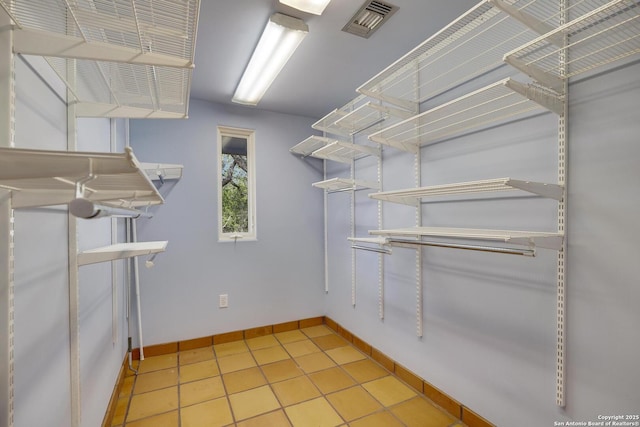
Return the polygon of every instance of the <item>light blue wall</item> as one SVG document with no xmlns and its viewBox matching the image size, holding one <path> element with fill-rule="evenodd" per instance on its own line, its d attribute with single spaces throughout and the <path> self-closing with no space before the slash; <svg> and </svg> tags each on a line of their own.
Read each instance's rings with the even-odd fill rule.
<svg viewBox="0 0 640 427">
<path fill-rule="evenodd" d="M 15 405 L 14 426 L 19 427 L 44 426 L 67 426 L 71 424 L 70 351 L 69 315 L 68 227 L 66 206 L 15 210 Z M 101 264 L 79 268 L 80 301 L 81 425 L 90 427 L 101 424 L 126 351 L 126 325 L 124 319 L 124 292 L 123 261 L 118 261 L 115 296 L 117 303 L 116 325 L 117 337 L 114 343 L 112 336 L 111 264 Z M 67 124 L 64 88 L 41 58 L 16 59 L 16 147 L 65 151 L 67 147 Z M 78 119 L 78 150 L 110 151 L 110 122 L 105 119 Z M 78 245 L 80 250 L 111 244 L 111 219 L 93 221 L 78 220 Z M 124 122 L 119 120 L 116 132 L 119 151 L 124 147 Z"/>
<path fill-rule="evenodd" d="M 103 419 L 127 349 L 127 333 L 125 314 L 125 260 L 116 260 L 115 265 L 115 293 L 112 287 L 112 266 L 110 262 L 86 265 L 79 268 L 80 305 L 79 309 L 80 329 L 80 353 L 82 405 L 82 426 L 99 426 Z M 111 147 L 111 126 L 109 120 L 84 118 L 77 121 L 78 151 L 109 152 Z M 78 251 L 112 245 L 112 218 L 100 218 L 92 220 L 78 219 Z M 125 125 L 123 120 L 116 120 L 114 134 L 116 150 L 121 153 L 124 149 Z M 124 219 L 116 219 L 117 243 L 124 241 Z M 115 324 L 113 318 L 114 300 L 116 309 Z"/>
<path fill-rule="evenodd" d="M 351 252 L 348 245 L 350 202 L 349 195 L 330 195 L 329 240 L 330 291 L 326 299 L 327 315 L 369 343 L 497 425 L 540 426 L 563 420 L 596 421 L 600 414 L 635 414 L 640 406 L 637 327 L 640 323 L 638 275 L 640 200 L 638 194 L 640 147 L 637 136 L 640 132 L 640 64 L 636 63 L 571 84 L 569 150 L 569 208 L 568 213 L 566 411 L 555 405 L 556 304 L 556 252 L 539 248 L 536 258 L 431 248 L 422 250 L 424 337 L 416 337 L 416 251 L 397 247 L 384 260 L 385 320 L 378 319 L 378 255 L 360 251 L 356 254 L 356 307 L 351 306 Z M 505 176 L 549 182 L 557 182 L 556 116 L 549 113 L 425 147 L 421 157 L 422 186 Z M 531 197 L 493 197 L 442 203 L 427 203 L 422 205 L 422 225 L 543 231 L 556 229 L 556 202 Z M 413 155 L 385 147 L 383 154 L 383 181 L 385 190 L 413 187 Z M 356 231 L 362 237 L 375 226 L 377 205 L 358 192 L 356 196 Z M 386 203 L 383 210 L 385 228 L 415 226 L 412 208 Z M 372 176 L 371 165 L 357 163 L 355 172 Z M 331 176 L 345 176 L 349 171 L 331 166 Z M 505 69 L 484 77 L 484 82 L 504 76 Z"/>
<path fill-rule="evenodd" d="M 66 210 L 62 208 L 22 209 L 15 211 L 15 317 L 14 382 L 15 386 L 14 421 L 17 427 L 41 425 L 70 425 L 69 305 L 68 288 L 67 225 Z M 62 100 L 20 59 L 16 59 L 16 116 L 15 143 L 18 148 L 66 150 L 66 134 L 66 108 Z M 33 61 L 36 66 L 43 64 Z"/>
<path fill-rule="evenodd" d="M 193 99 L 190 106 L 189 120 L 131 121 L 131 144 L 140 161 L 184 164 L 184 175 L 180 181 L 160 190 L 165 193 L 166 204 L 152 209 L 155 215 L 152 219 L 138 219 L 138 240 L 169 240 L 167 251 L 156 258 L 154 268 L 146 269 L 141 261 L 140 278 L 144 345 L 201 337 L 219 333 L 301 319 L 323 314 L 322 225 L 322 192 L 312 190 L 311 183 L 321 179 L 321 163 L 313 160 L 302 160 L 289 153 L 289 148 L 310 135 L 313 119 L 245 108 L 224 106 Z M 217 125 L 255 129 L 257 201 L 257 242 L 221 243 L 217 242 L 216 143 Z M 218 309 L 219 294 L 229 294 L 229 308 Z"/>
</svg>

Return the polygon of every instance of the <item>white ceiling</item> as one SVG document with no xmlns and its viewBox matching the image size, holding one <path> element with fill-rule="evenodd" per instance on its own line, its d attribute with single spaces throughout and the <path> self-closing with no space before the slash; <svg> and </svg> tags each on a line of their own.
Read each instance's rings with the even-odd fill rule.
<svg viewBox="0 0 640 427">
<path fill-rule="evenodd" d="M 376 32 L 368 40 L 340 31 L 365 0 L 332 0 L 321 16 L 307 14 L 280 4 L 278 0 L 201 0 L 201 4 L 191 97 L 230 105 L 234 90 L 268 19 L 275 11 L 303 19 L 309 25 L 309 33 L 256 108 L 317 118 L 321 118 L 335 108 L 342 106 L 357 96 L 356 88 L 410 50 L 476 4 L 478 0 L 382 0 L 400 7 L 398 11 Z"/>
</svg>

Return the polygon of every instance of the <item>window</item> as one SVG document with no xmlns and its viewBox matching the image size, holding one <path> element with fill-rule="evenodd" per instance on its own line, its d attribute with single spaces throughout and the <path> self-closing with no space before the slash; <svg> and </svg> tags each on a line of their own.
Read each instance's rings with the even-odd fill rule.
<svg viewBox="0 0 640 427">
<path fill-rule="evenodd" d="M 254 149 L 254 131 L 245 129 L 218 127 L 218 152 L 219 156 L 218 169 L 218 233 L 220 241 L 229 241 L 256 240 L 255 211 L 255 182 Z"/>
</svg>

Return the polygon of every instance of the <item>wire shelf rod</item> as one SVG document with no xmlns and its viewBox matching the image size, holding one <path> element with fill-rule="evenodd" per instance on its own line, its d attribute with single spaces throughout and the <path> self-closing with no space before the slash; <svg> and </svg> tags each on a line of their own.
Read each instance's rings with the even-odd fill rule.
<svg viewBox="0 0 640 427">
<path fill-rule="evenodd" d="M 389 249 L 381 248 L 369 247 L 362 245 L 354 245 L 356 244 L 350 246 L 353 249 L 367 251 L 382 254 L 391 255 L 392 251 Z"/>
<path fill-rule="evenodd" d="M 564 237 L 563 233 L 508 230 L 475 229 L 459 228 L 437 227 L 425 227 L 419 226 L 417 227 L 383 230 L 370 230 L 368 234 L 380 236 L 385 236 L 389 239 L 407 237 L 418 238 L 429 237 L 487 241 L 501 242 L 510 244 L 526 246 L 530 248 L 537 247 L 559 250 L 562 248 Z"/>
<path fill-rule="evenodd" d="M 522 249 L 502 247 L 498 247 L 479 245 L 472 245 L 448 243 L 418 240 L 394 239 L 388 239 L 388 243 L 393 246 L 411 247 L 414 246 L 420 247 L 425 246 L 458 249 L 485 252 L 518 255 L 531 257 L 535 257 L 535 249 Z"/>
</svg>

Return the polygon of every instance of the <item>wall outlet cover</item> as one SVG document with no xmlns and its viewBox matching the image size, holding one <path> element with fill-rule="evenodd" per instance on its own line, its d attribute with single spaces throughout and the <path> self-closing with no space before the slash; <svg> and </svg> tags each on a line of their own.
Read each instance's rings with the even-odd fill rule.
<svg viewBox="0 0 640 427">
<path fill-rule="evenodd" d="M 228 294 L 220 294 L 219 297 L 219 308 L 227 308 L 228 306 Z"/>
</svg>

